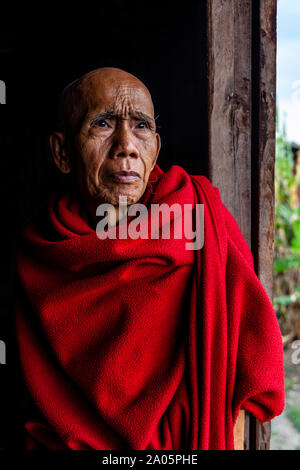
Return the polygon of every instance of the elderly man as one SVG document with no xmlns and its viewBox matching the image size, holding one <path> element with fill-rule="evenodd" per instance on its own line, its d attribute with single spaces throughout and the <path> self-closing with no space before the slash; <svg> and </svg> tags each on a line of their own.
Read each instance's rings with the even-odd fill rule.
<svg viewBox="0 0 300 470">
<path fill-rule="evenodd" d="M 173 166 L 165 174 L 156 163 L 161 143 L 155 124 L 153 105 L 149 91 L 141 81 L 127 72 L 114 68 L 103 68 L 88 73 L 68 86 L 62 95 L 59 128 L 50 136 L 50 146 L 54 161 L 61 172 L 72 176 L 73 185 L 61 193 L 49 194 L 48 210 L 23 229 L 17 256 L 19 283 L 15 319 L 20 361 L 26 394 L 23 399 L 27 449 L 234 449 L 233 428 L 240 410 L 248 410 L 263 422 L 281 413 L 284 405 L 283 358 L 280 332 L 272 306 L 254 271 L 251 253 L 234 219 L 222 203 L 218 192 L 204 176 L 190 176 L 180 166 Z M 136 202 L 149 210 L 155 204 L 191 208 L 194 224 L 198 207 L 204 207 L 204 243 L 196 249 L 188 249 L 186 232 L 180 237 L 158 235 L 163 224 L 159 219 L 155 238 L 148 232 L 142 237 L 119 236 L 134 218 L 124 219 Z M 116 237 L 100 236 L 96 226 L 110 211 L 98 211 L 105 204 L 115 208 L 115 217 L 107 221 L 107 232 L 118 227 Z M 171 213 L 169 225 L 174 228 L 178 221 Z M 152 211 L 143 213 L 144 220 L 151 222 Z M 125 198 L 127 205 L 125 209 L 119 202 Z"/>
</svg>

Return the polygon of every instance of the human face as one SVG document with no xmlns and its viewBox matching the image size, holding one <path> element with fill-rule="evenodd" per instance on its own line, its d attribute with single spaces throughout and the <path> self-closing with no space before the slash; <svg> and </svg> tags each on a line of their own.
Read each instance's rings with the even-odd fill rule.
<svg viewBox="0 0 300 470">
<path fill-rule="evenodd" d="M 76 178 L 79 186 L 85 197 L 96 205 L 103 202 L 118 205 L 120 196 L 126 196 L 128 205 L 137 202 L 142 196 L 146 188 L 150 173 L 154 166 L 160 149 L 160 138 L 156 132 L 152 101 L 149 92 L 140 81 L 126 77 L 118 78 L 105 76 L 100 79 L 96 75 L 82 85 L 82 93 L 85 98 L 84 112 L 74 139 L 74 157 Z"/>
</svg>

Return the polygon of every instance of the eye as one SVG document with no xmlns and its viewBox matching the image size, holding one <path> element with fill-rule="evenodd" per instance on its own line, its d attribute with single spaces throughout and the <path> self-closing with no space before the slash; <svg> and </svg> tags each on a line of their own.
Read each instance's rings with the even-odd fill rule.
<svg viewBox="0 0 300 470">
<path fill-rule="evenodd" d="M 108 126 L 108 125 L 105 119 L 100 119 L 95 121 L 94 120 L 93 125 L 96 126 L 101 127 L 103 128 Z"/>
<path fill-rule="evenodd" d="M 145 121 L 143 121 L 141 122 L 136 126 L 140 129 L 142 129 L 147 127 L 147 123 Z"/>
</svg>

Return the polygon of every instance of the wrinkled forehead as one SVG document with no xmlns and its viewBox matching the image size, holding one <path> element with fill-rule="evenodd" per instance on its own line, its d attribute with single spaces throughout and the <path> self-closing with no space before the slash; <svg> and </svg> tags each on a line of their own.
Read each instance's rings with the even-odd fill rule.
<svg viewBox="0 0 300 470">
<path fill-rule="evenodd" d="M 118 115 L 125 117 L 135 111 L 145 113 L 154 118 L 154 110 L 151 96 L 147 88 L 138 80 L 120 80 L 113 78 L 104 77 L 100 79 L 95 76 L 89 78 L 82 82 L 80 89 L 81 100 L 85 110 L 85 114 L 92 114 L 96 112 L 113 112 Z"/>
</svg>

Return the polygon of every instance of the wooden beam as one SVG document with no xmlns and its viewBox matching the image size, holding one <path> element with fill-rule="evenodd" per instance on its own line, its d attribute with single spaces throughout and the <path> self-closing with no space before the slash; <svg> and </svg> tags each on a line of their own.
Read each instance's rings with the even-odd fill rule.
<svg viewBox="0 0 300 470">
<path fill-rule="evenodd" d="M 208 60 L 209 104 L 208 116 L 209 124 L 209 176 L 211 180 L 220 190 L 221 196 L 223 201 L 237 221 L 244 236 L 250 246 L 251 240 L 251 2 L 235 0 L 208 0 Z"/>
<path fill-rule="evenodd" d="M 250 1 L 229 0 L 225 2 L 221 0 L 208 0 L 207 18 L 208 30 L 208 80 L 209 86 L 208 109 L 209 144 L 209 176 L 213 184 L 219 188 L 222 200 L 235 218 L 249 246 L 251 246 L 251 102 L 252 98 L 251 79 L 252 74 L 251 61 L 252 10 Z M 241 410 L 234 429 L 235 449 L 249 448 L 249 428 L 245 429 L 245 423 L 249 427 L 249 420 Z"/>
<path fill-rule="evenodd" d="M 268 295 L 272 299 L 273 270 L 274 192 L 275 134 L 276 60 L 276 0 L 259 0 L 255 2 L 235 0 L 207 0 L 208 74 L 209 91 L 208 96 L 208 118 L 209 140 L 208 146 L 209 170 L 208 175 L 215 186 L 219 188 L 223 202 L 235 218 L 253 254 L 257 273 Z M 270 440 L 270 424 L 261 425 L 257 420 L 247 414 L 245 420 L 244 448 L 268 449 Z M 242 426 L 238 425 L 235 431 L 236 442 L 242 443 L 242 436 L 236 434 Z"/>
<path fill-rule="evenodd" d="M 253 3 L 253 49 L 252 60 L 253 64 L 252 85 L 253 89 L 252 110 L 252 216 L 252 242 L 256 271 L 271 301 L 273 296 L 273 255 L 274 233 L 274 175 L 275 153 L 276 119 L 276 24 L 277 4 L 276 0 L 261 0 Z M 262 450 L 269 449 L 270 443 L 271 427 L 270 423 L 261 424 L 251 416 L 250 423 L 250 448 Z"/>
<path fill-rule="evenodd" d="M 235 450 L 244 450 L 244 439 L 245 435 L 244 431 L 245 427 L 245 414 L 243 410 L 241 410 L 239 414 L 236 422 L 234 428 L 234 444 Z"/>
</svg>

